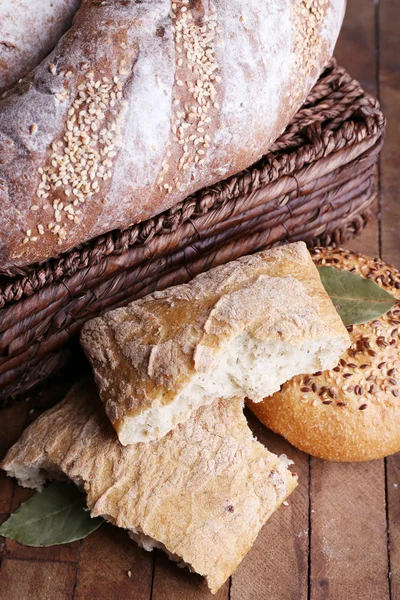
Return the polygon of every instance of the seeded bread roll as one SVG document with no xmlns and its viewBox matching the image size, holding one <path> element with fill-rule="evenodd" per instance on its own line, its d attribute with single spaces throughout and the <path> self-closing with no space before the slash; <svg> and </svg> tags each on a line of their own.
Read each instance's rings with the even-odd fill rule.
<svg viewBox="0 0 400 600">
<path fill-rule="evenodd" d="M 155 293 L 86 323 L 81 332 L 81 343 L 91 363 L 105 408 L 122 444 L 128 444 L 160 438 L 178 424 L 188 419 L 192 411 L 221 397 L 246 396 L 261 401 L 267 388 L 272 393 L 294 375 L 335 366 L 341 354 L 349 344 L 349 336 L 321 283 L 318 273 L 303 241 L 238 259 L 199 275 L 189 283 Z"/>
<path fill-rule="evenodd" d="M 62 402 L 35 421 L 8 453 L 1 466 L 10 476 L 14 476 L 26 487 L 41 488 L 46 480 L 65 476 L 84 489 L 87 495 L 87 504 L 93 517 L 101 515 L 113 524 L 128 530 L 132 538 L 147 550 L 159 547 L 175 560 L 204 576 L 214 594 L 236 568 L 250 548 L 264 523 L 297 485 L 297 477 L 288 470 L 286 464 L 254 439 L 243 416 L 241 399 L 218 400 L 211 406 L 199 409 L 187 422 L 159 441 L 148 444 L 137 444 L 122 448 L 105 415 L 94 385 L 88 383 L 75 386 Z"/>
<path fill-rule="evenodd" d="M 1 0 L 0 8 L 0 92 L 10 87 L 34 68 L 50 53 L 66 30 L 71 26 L 72 18 L 81 3 L 81 0 Z"/>
<path fill-rule="evenodd" d="M 71 27 L 48 58 L 30 75 L 0 100 L 0 232 L 0 270 L 45 260 L 102 233 L 143 221 L 173 206 L 197 190 L 248 167 L 265 153 L 273 140 L 278 137 L 306 97 L 332 53 L 343 17 L 345 0 L 176 0 L 148 0 L 140 2 L 87 0 L 77 14 Z"/>
<path fill-rule="evenodd" d="M 339 365 L 332 370 L 296 377 L 283 385 L 280 391 L 257 404 L 249 403 L 250 408 L 267 427 L 282 435 L 300 450 L 327 460 L 342 461 L 365 461 L 383 457 L 400 450 L 400 302 L 389 313 L 370 323 L 348 327 L 352 344 L 350 348 L 342 354 Z M 314 262 L 318 265 L 328 265 L 340 269 L 348 269 L 362 276 L 370 278 L 400 300 L 400 272 L 384 262 L 345 250 L 315 249 Z"/>
</svg>

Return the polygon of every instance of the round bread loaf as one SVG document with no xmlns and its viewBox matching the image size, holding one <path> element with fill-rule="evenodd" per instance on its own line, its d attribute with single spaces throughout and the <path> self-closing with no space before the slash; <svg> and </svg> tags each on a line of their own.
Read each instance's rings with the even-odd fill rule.
<svg viewBox="0 0 400 600">
<path fill-rule="evenodd" d="M 342 356 L 339 365 L 332 370 L 296 377 L 283 385 L 280 391 L 256 404 L 249 402 L 249 407 L 266 426 L 284 437 L 297 448 L 310 454 L 327 460 L 342 461 L 365 461 L 383 457 L 400 450 L 400 301 L 390 312 L 371 322 L 347 327 L 353 344 Z M 374 281 L 400 300 L 400 271 L 382 261 L 341 249 L 315 249 L 312 254 L 316 265 L 329 265 L 336 268 L 349 270 Z"/>
<path fill-rule="evenodd" d="M 65 31 L 71 26 L 72 18 L 82 0 L 1 0 L 0 8 L 0 92 L 10 87 L 34 68 L 50 53 Z"/>
<path fill-rule="evenodd" d="M 299 109 L 333 52 L 344 14 L 345 0 L 184 0 L 169 1 L 86 0 L 75 16 L 73 25 L 48 57 L 35 70 L 0 98 L 0 269 L 6 270 L 47 260 L 100 234 L 146 220 L 176 205 L 194 192 L 243 170 L 261 158 Z"/>
</svg>

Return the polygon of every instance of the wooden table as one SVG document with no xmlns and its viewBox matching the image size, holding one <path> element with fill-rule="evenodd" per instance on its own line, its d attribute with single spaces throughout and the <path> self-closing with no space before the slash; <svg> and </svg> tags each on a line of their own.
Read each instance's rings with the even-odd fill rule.
<svg viewBox="0 0 400 600">
<path fill-rule="evenodd" d="M 364 464 L 335 464 L 312 458 L 296 450 L 282 439 L 272 434 L 250 417 L 250 423 L 258 438 L 277 454 L 285 453 L 294 460 L 301 484 L 289 500 L 289 506 L 281 508 L 263 529 L 254 546 L 231 579 L 214 598 L 223 600 L 400 600 L 400 455 Z M 212 597 L 199 577 L 177 567 L 160 552 L 148 553 L 139 549 L 124 532 L 110 526 L 104 526 L 82 542 L 46 549 L 26 548 L 10 540 L 0 542 L 0 600 L 89 600 L 205 600 Z M 338 60 L 372 93 L 379 96 L 388 121 L 387 136 L 380 163 L 380 188 L 377 206 L 377 218 L 360 237 L 349 244 L 351 248 L 378 256 L 400 267 L 400 66 L 400 0 L 349 0 L 347 15 L 336 53 Z M 19 436 L 25 425 L 37 415 L 28 402 L 21 402 L 2 413 L 0 419 L 0 457 Z M 4 520 L 31 493 L 18 487 L 0 475 L 0 520 Z M 66 388 L 61 383 L 45 392 L 58 398 Z"/>
</svg>

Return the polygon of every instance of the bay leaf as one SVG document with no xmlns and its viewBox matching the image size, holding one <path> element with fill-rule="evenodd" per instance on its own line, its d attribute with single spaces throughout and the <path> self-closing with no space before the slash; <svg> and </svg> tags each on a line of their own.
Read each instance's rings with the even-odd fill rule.
<svg viewBox="0 0 400 600">
<path fill-rule="evenodd" d="M 356 274 L 346 270 L 337 269 L 329 266 L 320 266 L 318 269 L 321 280 L 324 286 L 343 322 L 346 326 L 351 325 L 364 323 L 376 319 L 390 310 L 399 301 L 394 297 L 370 279 L 366 279 Z"/>
<path fill-rule="evenodd" d="M 104 522 L 101 517 L 91 518 L 86 506 L 85 495 L 78 490 L 74 485 L 63 483 L 53 482 L 41 492 L 36 493 L 32 498 L 22 504 L 0 527 L 0 535 L 14 540 L 26 546 L 43 547 L 67 543 L 84 538 L 99 527 Z"/>
</svg>

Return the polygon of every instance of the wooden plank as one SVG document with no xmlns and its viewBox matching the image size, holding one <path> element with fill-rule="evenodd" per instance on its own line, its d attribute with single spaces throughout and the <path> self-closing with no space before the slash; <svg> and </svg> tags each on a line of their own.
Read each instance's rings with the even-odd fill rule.
<svg viewBox="0 0 400 600">
<path fill-rule="evenodd" d="M 11 446 L 17 441 L 25 427 L 28 415 L 28 404 L 24 401 L 20 401 L 9 407 L 1 410 L 0 429 L 0 457 L 2 458 Z"/>
<path fill-rule="evenodd" d="M 311 551 L 310 600 L 321 600 L 327 598 L 360 600 L 377 599 L 384 600 L 389 598 L 385 495 L 384 490 L 385 473 L 383 460 L 365 464 L 337 464 L 311 459 Z M 353 76 L 360 80 L 364 88 L 376 96 L 378 92 L 376 50 L 376 9 L 373 0 L 353 0 L 348 3 L 345 22 L 335 54 L 341 64 L 346 67 Z M 378 213 L 377 218 L 358 238 L 346 244 L 349 248 L 372 255 L 379 255 L 379 238 L 380 222 Z"/>
<path fill-rule="evenodd" d="M 153 555 L 141 549 L 131 540 L 126 532 L 109 525 L 104 525 L 82 541 L 77 572 L 75 592 L 73 596 L 74 600 L 110 599 L 115 600 L 126 600 L 131 598 L 135 600 L 150 600 L 153 565 Z"/>
<path fill-rule="evenodd" d="M 79 542 L 75 542 L 46 548 L 40 548 L 25 546 L 13 540 L 7 539 L 5 543 L 5 547 L 4 554 L 6 558 L 45 561 L 58 561 L 75 563 L 78 557 L 79 546 Z"/>
<path fill-rule="evenodd" d="M 179 568 L 176 564 L 169 560 L 163 551 L 157 551 L 156 555 L 152 599 L 153 600 L 228 600 L 229 596 L 229 580 L 214 596 L 210 593 L 203 578 L 196 574 L 189 573 L 188 569 L 184 568 Z"/>
<path fill-rule="evenodd" d="M 373 0 L 352 0 L 347 5 L 346 15 L 339 39 L 335 51 L 335 55 L 339 64 L 345 67 L 351 75 L 361 82 L 364 89 L 376 97 L 378 93 L 377 76 L 378 78 L 377 68 L 375 18 L 375 6 Z M 377 199 L 372 208 L 375 218 L 360 235 L 346 243 L 346 247 L 355 251 L 367 253 L 374 256 L 379 256 L 379 237 L 380 219 L 379 208 Z"/>
<path fill-rule="evenodd" d="M 380 253 L 379 250 L 379 233 L 377 220 L 378 218 L 379 208 L 376 200 L 371 208 L 374 215 L 375 223 L 371 223 L 357 236 L 342 245 L 352 251 L 363 253 L 373 257 L 378 257 Z"/>
<path fill-rule="evenodd" d="M 266 598 L 285 600 L 306 600 L 308 588 L 308 563 L 309 531 L 308 515 L 309 511 L 309 492 L 308 488 L 309 470 L 309 457 L 294 448 L 282 438 L 269 431 L 252 415 L 248 412 L 249 423 L 256 438 L 276 454 L 285 454 L 296 463 L 290 468 L 299 474 L 299 486 L 288 499 L 288 506 L 283 506 L 274 514 L 261 531 L 253 547 L 232 577 L 231 600 L 259 600 Z"/>
<path fill-rule="evenodd" d="M 387 458 L 387 491 L 388 513 L 390 552 L 390 567 L 391 573 L 390 577 L 391 589 L 391 600 L 400 600 L 400 452 L 395 455 Z"/>
<path fill-rule="evenodd" d="M 380 55 L 380 71 L 379 76 L 381 104 L 388 121 L 387 133 L 381 161 L 382 215 L 383 230 L 382 243 L 382 255 L 385 260 L 400 268 L 400 214 L 399 191 L 400 179 L 398 154 L 400 134 L 400 41 L 398 31 L 398 25 L 400 18 L 400 4 L 395 0 L 386 0 L 380 4 L 379 15 Z M 390 579 L 392 600 L 400 600 L 400 452 L 387 459 L 387 509 L 389 532 L 390 564 L 391 575 Z"/>
<path fill-rule="evenodd" d="M 25 426 L 28 414 L 28 406 L 27 402 L 21 401 L 1 411 L 0 426 L 0 459 L 2 459 L 8 450 L 17 440 L 20 436 Z M 12 500 L 15 485 L 13 480 L 6 476 L 4 472 L 0 470 L 0 513 L 10 513 Z"/>
<path fill-rule="evenodd" d="M 400 3 L 396 0 L 384 0 L 380 5 L 379 29 L 380 33 L 380 98 L 383 111 L 387 118 L 388 122 L 387 132 L 381 160 L 382 217 L 384 235 L 382 237 L 382 257 L 400 268 L 400 203 L 399 199 L 400 181 L 399 156 L 400 124 L 400 63 L 399 59 L 400 47 L 399 37 Z"/>
<path fill-rule="evenodd" d="M 0 536 L 0 566 L 3 559 L 5 550 L 5 541 L 6 541 L 4 537 Z M 0 526 L 8 517 L 8 513 L 6 514 L 1 514 L 0 512 Z M 1 575 L 1 570 L 0 573 Z"/>
<path fill-rule="evenodd" d="M 377 91 L 376 86 L 376 50 L 375 27 L 375 6 L 373 0 L 351 0 L 347 5 L 345 18 L 334 54 L 340 65 L 344 66 L 352 76 L 356 78 L 369 93 L 376 95 Z"/>
<path fill-rule="evenodd" d="M 7 477 L 3 471 L 0 471 L 0 513 L 8 513 L 10 508 L 13 490 L 13 483 L 10 478 Z"/>
<path fill-rule="evenodd" d="M 385 504 L 385 475 L 383 461 L 360 463 L 336 464 L 313 458 L 311 472 L 311 504 L 312 508 L 311 535 L 311 580 L 310 600 L 319 600 L 332 599 L 337 600 L 389 600 L 387 542 Z"/>
<path fill-rule="evenodd" d="M 12 560 L 4 559 L 0 573 L 0 600 L 70 600 L 72 596 L 74 581 L 75 565 L 68 563 L 47 562 Z"/>
<path fill-rule="evenodd" d="M 23 430 L 28 416 L 28 406 L 27 402 L 19 402 L 1 411 L 0 426 L 0 458 L 1 460 L 14 442 L 16 442 Z M 14 481 L 10 478 L 2 471 L 0 471 L 0 514 L 0 523 L 2 523 L 8 518 L 11 508 L 15 488 L 16 488 Z M 2 566 L 4 557 L 6 554 L 6 539 L 0 536 L 0 563 Z M 1 597 L 1 588 L 5 589 L 2 583 L 2 568 L 0 571 L 0 597 Z"/>
</svg>

